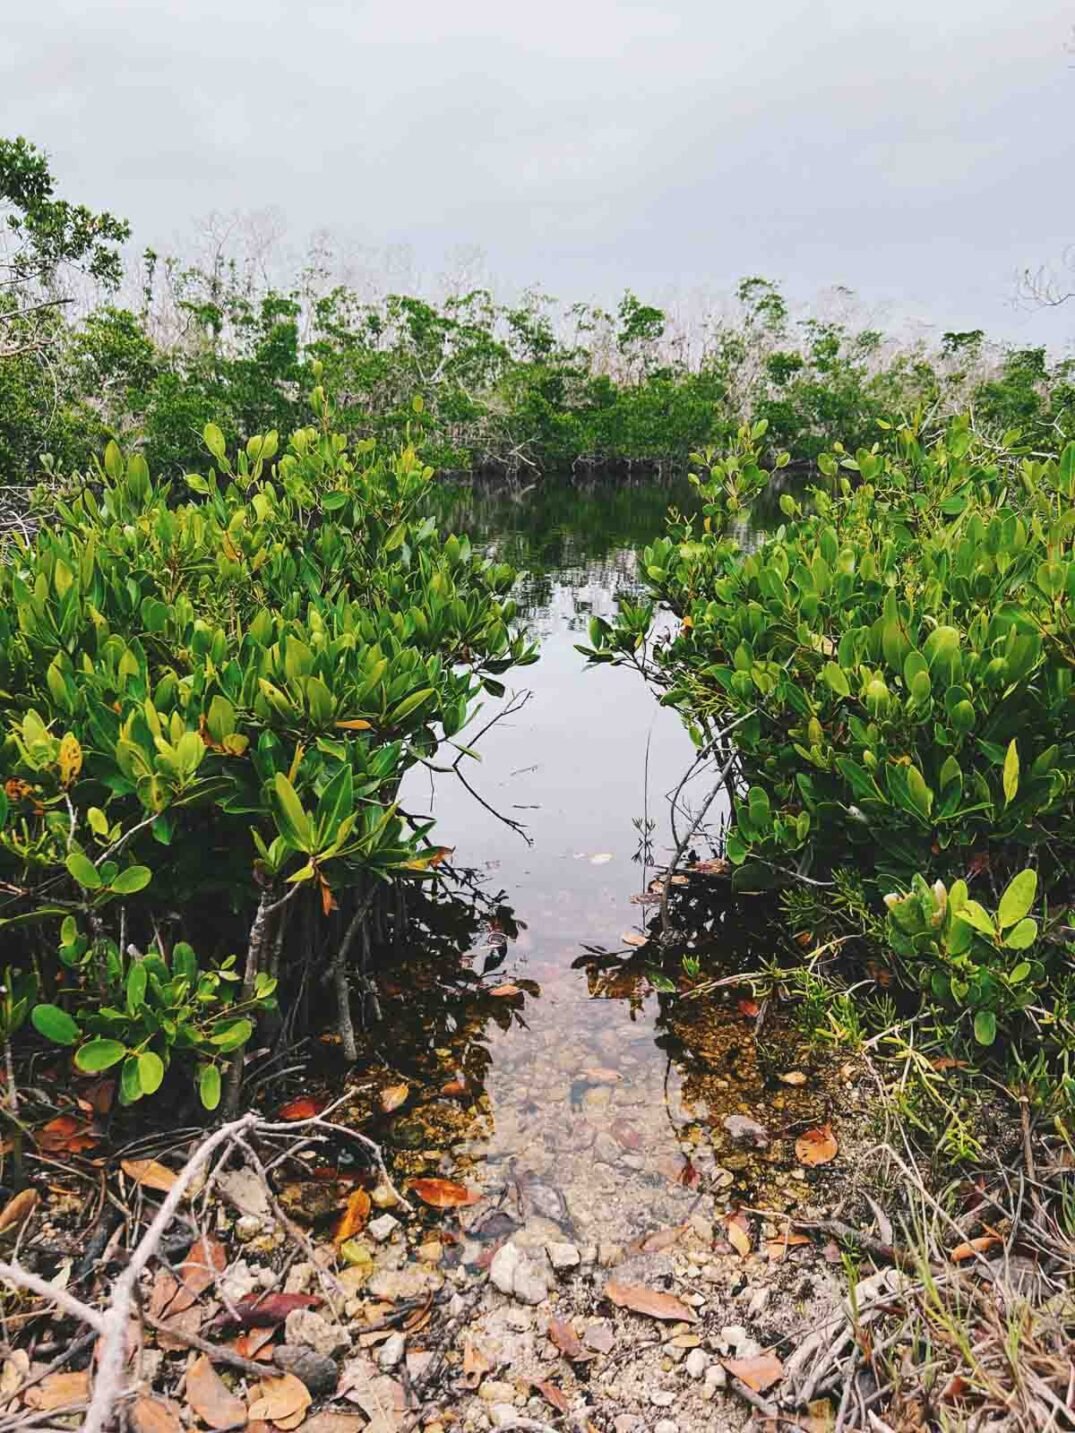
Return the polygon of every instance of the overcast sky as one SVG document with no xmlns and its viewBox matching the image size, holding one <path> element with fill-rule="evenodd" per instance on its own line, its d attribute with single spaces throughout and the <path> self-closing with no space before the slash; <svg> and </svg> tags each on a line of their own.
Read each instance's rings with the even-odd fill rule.
<svg viewBox="0 0 1075 1433">
<path fill-rule="evenodd" d="M 128 216 L 139 243 L 167 247 L 210 210 L 280 208 L 295 246 L 319 228 L 354 246 L 409 256 L 400 269 L 427 279 L 455 264 L 461 251 L 481 250 L 486 275 L 508 288 L 537 283 L 560 297 L 611 300 L 628 285 L 646 297 L 730 290 L 740 275 L 764 273 L 802 301 L 837 283 L 853 287 L 868 309 L 1065 345 L 1075 337 L 1075 310 L 1028 314 L 1012 304 L 1019 269 L 1058 259 L 1075 240 L 1075 4 L 1070 0 L 808 0 L 273 0 L 39 0 L 3 6 L 0 133 L 22 133 L 50 150 L 64 195 Z"/>
</svg>

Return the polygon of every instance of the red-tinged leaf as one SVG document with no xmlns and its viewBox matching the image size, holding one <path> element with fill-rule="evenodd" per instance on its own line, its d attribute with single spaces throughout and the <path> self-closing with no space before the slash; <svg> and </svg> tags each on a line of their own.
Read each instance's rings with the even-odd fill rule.
<svg viewBox="0 0 1075 1433">
<path fill-rule="evenodd" d="M 570 1410 L 570 1403 L 563 1391 L 548 1381 L 534 1381 L 531 1386 L 539 1392 L 546 1401 L 557 1411 L 562 1414 L 567 1415 Z"/>
<path fill-rule="evenodd" d="M 187 1291 L 196 1296 L 205 1291 L 214 1281 L 215 1275 L 223 1272 L 227 1266 L 227 1254 L 223 1245 L 210 1235 L 198 1240 L 192 1245 L 179 1269 L 180 1280 Z"/>
<path fill-rule="evenodd" d="M 478 1202 L 483 1198 L 481 1194 L 459 1183 L 445 1179 L 433 1178 L 411 1180 L 409 1188 L 420 1200 L 431 1207 L 444 1209 L 469 1206 Z"/>
<path fill-rule="evenodd" d="M 61 1114 L 46 1123 L 35 1135 L 35 1142 L 41 1151 L 47 1153 L 80 1153 L 99 1143 L 101 1136 L 88 1123 L 69 1114 Z"/>
<path fill-rule="evenodd" d="M 278 1119 L 285 1121 L 297 1121 L 317 1117 L 326 1106 L 327 1101 L 324 1097 L 316 1096 L 300 1096 L 284 1104 L 277 1112 Z"/>
<path fill-rule="evenodd" d="M 521 989 L 518 985 L 508 982 L 489 989 L 486 993 L 490 996 L 500 998 L 513 998 L 523 993 Z"/>
<path fill-rule="evenodd" d="M 349 1196 L 346 1207 L 334 1231 L 334 1241 L 338 1246 L 350 1239 L 364 1228 L 371 1212 L 371 1199 L 365 1189 L 358 1187 Z"/>
<path fill-rule="evenodd" d="M 626 1120 L 621 1118 L 614 1121 L 610 1128 L 610 1132 L 615 1140 L 622 1148 L 633 1151 L 640 1149 L 643 1143 L 642 1137 L 639 1131 Z"/>
<path fill-rule="evenodd" d="M 272 1327 L 263 1327 L 244 1332 L 235 1338 L 232 1345 L 235 1352 L 241 1356 L 253 1360 L 272 1362 L 272 1342 L 276 1330 Z"/>
<path fill-rule="evenodd" d="M 217 1320 L 221 1325 L 236 1324 L 244 1328 L 269 1327 L 285 1322 L 288 1315 L 296 1309 L 309 1309 L 319 1306 L 322 1301 L 319 1296 L 296 1293 L 267 1293 L 259 1295 L 249 1295 L 234 1304 L 235 1318 L 224 1310 Z"/>
<path fill-rule="evenodd" d="M 563 1320 L 552 1318 L 548 1323 L 546 1332 L 549 1339 L 560 1352 L 571 1361 L 585 1361 L 592 1358 L 593 1354 L 586 1350 L 571 1324 Z"/>
<path fill-rule="evenodd" d="M 838 1145 L 830 1125 L 827 1124 L 819 1128 L 808 1130 L 795 1141 L 795 1154 L 799 1162 L 806 1167 L 814 1167 L 831 1162 L 838 1154 Z"/>
<path fill-rule="evenodd" d="M 608 1280 L 604 1289 L 605 1297 L 618 1306 L 660 1320 L 697 1322 L 696 1312 L 674 1295 L 639 1285 L 628 1285 L 615 1280 Z"/>
<path fill-rule="evenodd" d="M 199 1355 L 187 1371 L 185 1388 L 187 1401 L 200 1420 L 214 1430 L 224 1430 L 244 1427 L 248 1420 L 246 1404 L 228 1389 L 206 1355 Z"/>
<path fill-rule="evenodd" d="M 760 1013 L 761 1006 L 755 1000 L 745 997 L 737 999 L 736 1006 L 739 1013 L 748 1018 L 756 1018 Z"/>
<path fill-rule="evenodd" d="M 454 1097 L 462 1096 L 466 1093 L 468 1088 L 466 1079 L 462 1074 L 455 1078 L 446 1082 L 440 1089 L 440 1093 L 445 1096 Z"/>
<path fill-rule="evenodd" d="M 640 1253 L 657 1253 L 671 1247 L 681 1239 L 686 1230 L 687 1225 L 678 1225 L 654 1231 L 643 1238 L 639 1246 Z"/>
<path fill-rule="evenodd" d="M 753 1357 L 738 1359 L 721 1359 L 725 1370 L 756 1393 L 763 1393 L 783 1378 L 784 1370 L 781 1360 L 771 1353 L 764 1353 Z"/>
</svg>

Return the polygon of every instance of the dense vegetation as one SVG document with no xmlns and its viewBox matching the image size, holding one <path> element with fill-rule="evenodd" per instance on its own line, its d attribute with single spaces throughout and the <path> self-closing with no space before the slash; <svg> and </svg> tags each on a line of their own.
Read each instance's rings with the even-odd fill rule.
<svg viewBox="0 0 1075 1433">
<path fill-rule="evenodd" d="M 937 416 L 970 408 L 984 432 L 1016 430 L 1028 448 L 1054 447 L 1075 429 L 1075 365 L 1050 362 L 1044 350 L 997 348 L 980 331 L 947 334 L 938 348 L 894 343 L 877 331 L 819 319 L 794 322 L 777 287 L 762 278 L 742 282 L 733 314 L 700 318 L 689 331 L 628 292 L 613 313 L 592 305 L 560 306 L 538 293 L 507 305 L 480 289 L 435 302 L 398 294 L 370 299 L 332 281 L 330 265 L 318 259 L 282 289 L 224 250 L 203 268 L 147 252 L 120 299 L 122 222 L 56 200 L 46 160 L 31 145 L 0 141 L 0 208 L 14 243 L 9 281 L 0 286 L 0 474 L 6 484 L 24 484 L 45 470 L 84 470 L 110 437 L 140 448 L 154 472 L 174 477 L 198 465 L 202 431 L 209 421 L 239 439 L 303 426 L 305 394 L 319 380 L 337 397 L 336 423 L 351 442 L 371 437 L 394 445 L 420 435 L 426 459 L 437 467 L 511 474 L 580 466 L 682 468 L 698 446 L 729 443 L 743 422 L 766 421 L 768 448 L 809 463 L 839 439 L 854 450 L 875 440 L 878 420 L 895 413 Z M 425 401 L 416 424 L 413 398 Z"/>
<path fill-rule="evenodd" d="M 409 446 L 384 455 L 369 441 L 351 448 L 335 430 L 323 390 L 313 390 L 316 424 L 295 430 L 279 456 L 276 432 L 250 439 L 233 460 L 218 428 L 205 430 L 213 465 L 176 486 L 153 477 L 143 456 L 108 445 L 102 465 L 55 497 L 35 537 L 11 537 L 0 572 L 0 875 L 7 975 L 6 1036 L 29 1015 L 40 1034 L 74 1050 L 74 1066 L 85 1074 L 118 1066 L 124 1103 L 158 1090 L 173 1059 L 195 1077 L 205 1106 L 220 1101 L 224 1060 L 247 1044 L 259 1016 L 269 1027 L 332 979 L 340 1039 L 352 1058 L 351 982 L 377 921 L 400 914 L 403 890 L 439 864 L 427 822 L 411 821 L 397 804 L 405 771 L 459 740 L 483 692 L 502 693 L 498 675 L 535 655 L 515 624 L 514 571 L 473 554 L 468 539 L 441 535 L 427 507 L 432 472 Z M 233 1057 L 232 1090 L 237 1092 L 241 1056 Z"/>
<path fill-rule="evenodd" d="M 592 621 L 590 660 L 634 663 L 683 716 L 699 749 L 729 763 L 735 820 L 725 843 L 739 889 L 810 884 L 795 906 L 819 939 L 855 932 L 884 942 L 957 1024 L 965 1012 L 978 1042 L 991 1045 L 999 1027 L 1033 1029 L 1070 1051 L 1075 993 L 1063 923 L 1075 850 L 1075 627 L 1075 442 L 1055 456 L 1035 458 L 981 439 L 961 417 L 930 441 L 912 425 L 896 426 L 870 447 L 821 454 L 819 483 L 802 496 L 780 495 L 784 521 L 757 546 L 743 546 L 740 518 L 772 478 L 761 462 L 762 425 L 743 429 L 730 452 L 699 454 L 699 513 L 671 513 L 668 530 L 640 559 L 648 596 L 622 601 L 616 622 Z M 672 611 L 679 625 L 666 637 L 654 625 L 661 611 Z"/>
</svg>

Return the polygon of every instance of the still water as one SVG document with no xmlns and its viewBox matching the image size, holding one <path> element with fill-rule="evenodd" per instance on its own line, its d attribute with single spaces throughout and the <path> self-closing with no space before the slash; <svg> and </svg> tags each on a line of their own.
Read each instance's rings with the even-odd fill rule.
<svg viewBox="0 0 1075 1433">
<path fill-rule="evenodd" d="M 394 1126 L 403 1171 L 458 1174 L 491 1191 L 520 1174 L 566 1201 L 568 1226 L 590 1242 L 626 1240 L 654 1224 L 686 1217 L 701 1185 L 718 1188 L 742 1179 L 743 1157 L 723 1145 L 722 1119 L 741 1112 L 775 1122 L 815 1117 L 812 1097 L 785 1090 L 773 1078 L 780 1064 L 796 1057 L 785 1031 L 768 1061 L 730 990 L 703 1001 L 677 1001 L 653 988 L 654 950 L 637 952 L 632 936 L 654 917 L 654 907 L 636 902 L 671 851 L 667 797 L 690 764 L 694 751 L 675 714 L 659 706 L 636 673 L 602 666 L 590 669 L 577 649 L 591 615 L 612 616 L 617 593 L 636 589 L 636 551 L 661 531 L 667 506 L 690 502 L 686 487 L 576 486 L 547 480 L 520 496 L 483 488 L 466 489 L 454 499 L 450 525 L 523 572 L 518 592 L 525 617 L 541 645 L 540 662 L 515 674 L 526 704 L 487 731 L 465 773 L 486 807 L 450 776 L 416 782 L 403 794 L 410 812 L 436 811 L 437 836 L 508 910 L 493 925 L 467 929 L 466 989 L 415 998 L 413 985 L 397 994 L 427 1032 L 422 1061 L 400 1041 L 389 1054 L 394 1068 L 433 1091 L 414 1119 Z M 464 1075 L 474 1102 L 436 1098 L 436 1086 Z M 517 833 L 494 812 L 522 825 Z"/>
</svg>

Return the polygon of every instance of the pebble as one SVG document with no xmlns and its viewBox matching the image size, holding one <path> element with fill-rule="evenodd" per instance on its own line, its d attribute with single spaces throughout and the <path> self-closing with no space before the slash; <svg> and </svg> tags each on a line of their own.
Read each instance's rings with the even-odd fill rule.
<svg viewBox="0 0 1075 1433">
<path fill-rule="evenodd" d="M 704 1379 L 703 1396 L 708 1400 L 713 1398 L 718 1390 L 724 1389 L 727 1385 L 727 1372 L 721 1363 L 713 1363 L 706 1371 Z"/>
<path fill-rule="evenodd" d="M 285 1344 L 273 1349 L 273 1361 L 278 1368 L 299 1378 L 316 1398 L 334 1393 L 339 1379 L 339 1370 L 335 1360 L 306 1346 Z"/>
<path fill-rule="evenodd" d="M 263 1229 L 263 1221 L 257 1215 L 245 1214 L 236 1219 L 235 1234 L 240 1243 L 248 1243 L 259 1236 Z"/>
<path fill-rule="evenodd" d="M 489 1379 L 482 1383 L 479 1394 L 482 1401 L 493 1404 L 512 1405 L 516 1394 L 515 1386 L 507 1381 Z"/>
<path fill-rule="evenodd" d="M 289 1345 L 303 1345 L 331 1359 L 350 1347 L 350 1340 L 346 1331 L 342 1326 L 331 1321 L 318 1312 L 308 1309 L 295 1309 L 288 1314 L 285 1324 L 285 1339 Z"/>
<path fill-rule="evenodd" d="M 631 1414 L 620 1414 L 614 1419 L 613 1426 L 615 1433 L 639 1433 L 643 1426 L 641 1417 Z"/>
<path fill-rule="evenodd" d="M 665 1408 L 669 1407 L 676 1401 L 676 1394 L 669 1390 L 662 1390 L 658 1389 L 650 1392 L 649 1397 L 650 1402 L 654 1407 Z"/>
<path fill-rule="evenodd" d="M 580 1251 L 573 1244 L 552 1242 L 546 1245 L 546 1251 L 553 1269 L 557 1272 L 565 1272 L 578 1266 L 581 1261 Z"/>
<path fill-rule="evenodd" d="M 398 1332 L 393 1332 L 382 1344 L 377 1355 L 377 1361 L 380 1368 L 385 1371 L 393 1369 L 402 1361 L 405 1351 L 405 1336 Z"/>
<path fill-rule="evenodd" d="M 379 1243 L 386 1242 L 400 1226 L 399 1220 L 389 1213 L 385 1213 L 370 1221 L 367 1227 L 370 1235 Z"/>
<path fill-rule="evenodd" d="M 685 1366 L 688 1376 L 695 1380 L 703 1378 L 707 1371 L 709 1363 L 706 1353 L 700 1348 L 692 1349 L 686 1359 Z"/>
<path fill-rule="evenodd" d="M 494 1428 L 511 1428 L 517 1426 L 517 1415 L 514 1406 L 509 1403 L 498 1403 L 491 1406 L 489 1412 L 491 1423 Z"/>
<path fill-rule="evenodd" d="M 316 1272 L 313 1263 L 306 1261 L 298 1261 L 289 1269 L 285 1280 L 284 1291 L 288 1293 L 305 1293 L 309 1291 L 313 1284 Z"/>
<path fill-rule="evenodd" d="M 678 1433 L 678 1426 L 675 1421 L 668 1419 L 661 1419 L 656 1422 L 654 1429 L 654 1433 Z"/>
<path fill-rule="evenodd" d="M 620 1162 L 622 1151 L 613 1137 L 605 1131 L 600 1131 L 596 1137 L 593 1148 L 594 1157 L 596 1161 L 610 1165 L 614 1165 Z"/>
<path fill-rule="evenodd" d="M 750 1316 L 755 1317 L 761 1314 L 768 1304 L 771 1291 L 769 1287 L 762 1286 L 753 1291 L 747 1305 L 747 1311 Z"/>
<path fill-rule="evenodd" d="M 546 1273 L 531 1261 L 514 1242 L 510 1241 L 498 1250 L 490 1265 L 489 1274 L 490 1280 L 499 1291 L 524 1303 L 534 1305 L 542 1303 L 548 1294 L 548 1283 Z"/>
</svg>

